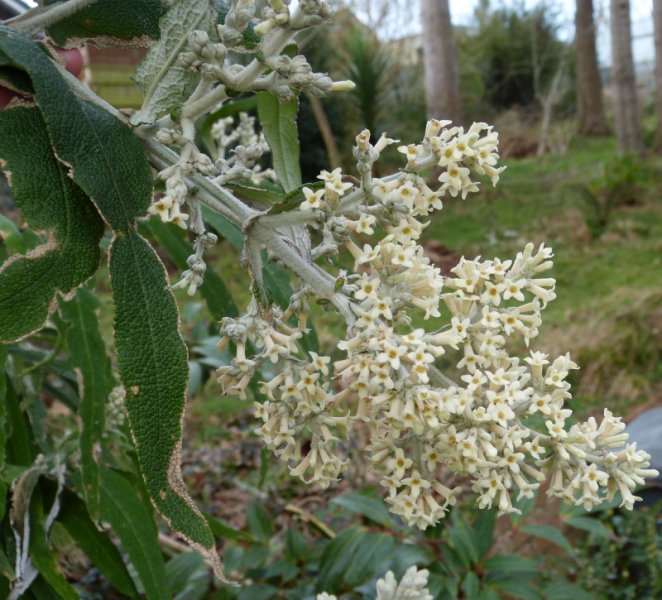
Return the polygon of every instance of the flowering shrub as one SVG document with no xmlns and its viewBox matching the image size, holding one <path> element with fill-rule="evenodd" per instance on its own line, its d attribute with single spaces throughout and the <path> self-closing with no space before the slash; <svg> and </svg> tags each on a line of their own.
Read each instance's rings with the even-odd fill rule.
<svg viewBox="0 0 662 600">
<path fill-rule="evenodd" d="M 423 141 L 398 148 L 406 162 L 396 174 L 373 178 L 374 165 L 386 147 L 397 142 L 384 135 L 373 144 L 370 131 L 359 132 L 354 149 L 358 179 L 339 170 L 321 172 L 318 182 L 302 185 L 295 117 L 298 93 L 322 96 L 354 85 L 313 71 L 305 57 L 296 53 L 298 32 L 326 21 L 330 9 L 321 0 L 302 0 L 292 9 L 282 0 L 271 0 L 259 15 L 252 1 L 176 0 L 161 14 L 161 3 L 68 0 L 36 11 L 0 28 L 1 77 L 18 94 L 0 118 L 0 156 L 10 172 L 16 203 L 31 226 L 49 231 L 49 239 L 32 252 L 12 255 L 0 269 L 0 341 L 11 345 L 8 354 L 26 353 L 25 338 L 52 325 L 64 341 L 75 376 L 70 407 L 81 418 L 79 430 L 39 438 L 41 423 L 32 412 L 22 439 L 39 439 L 21 453 L 13 440 L 8 457 L 25 468 L 14 477 L 14 507 L 10 525 L 16 541 L 10 597 L 19 597 L 40 575 L 63 597 L 74 597 L 65 579 L 44 557 L 46 537 L 63 504 L 83 501 L 91 520 L 110 522 L 137 568 L 148 595 L 163 597 L 158 558 L 144 558 L 141 527 L 150 517 L 143 490 L 170 527 L 201 552 L 220 579 L 225 580 L 209 521 L 192 501 L 180 473 L 181 425 L 188 381 L 187 349 L 179 333 L 179 317 L 171 288 L 201 294 L 220 323 L 220 348 L 227 348 L 233 357 L 217 370 L 222 393 L 248 399 L 250 385 L 259 384 L 254 411 L 261 424 L 257 431 L 268 448 L 289 465 L 292 476 L 327 486 L 342 476 L 344 443 L 356 422 L 366 423 L 372 437 L 366 451 L 380 477 L 391 512 L 421 530 L 438 523 L 461 489 L 444 486 L 443 468 L 467 477 L 480 508 L 496 506 L 501 512 L 514 512 L 513 499 L 531 497 L 551 473 L 550 494 L 589 508 L 619 493 L 624 507 L 632 508 L 635 488 L 653 474 L 647 454 L 628 444 L 622 422 L 606 410 L 601 422 L 572 422 L 567 375 L 577 367 L 567 355 L 550 359 L 537 351 L 522 358 L 509 354 L 508 339 L 520 337 L 528 344 L 538 334 L 542 309 L 555 298 L 554 279 L 542 275 L 552 267 L 552 250 L 529 244 L 511 260 L 463 260 L 446 277 L 431 263 L 418 242 L 430 215 L 443 201 L 479 191 L 479 176 L 496 184 L 503 169 L 498 166 L 498 136 L 488 124 L 476 123 L 467 130 L 446 121 L 429 120 Z M 69 75 L 38 43 L 42 28 L 60 44 L 73 45 L 90 36 L 97 44 L 152 44 L 134 79 L 144 94 L 144 106 L 127 118 Z M 244 314 L 238 315 L 226 289 L 205 261 L 220 234 L 240 249 L 252 298 Z M 107 356 L 97 322 L 95 297 L 84 287 L 100 265 L 100 243 L 107 228 L 113 233 L 107 252 L 115 314 L 116 369 Z M 308 320 L 311 300 L 337 310 L 347 323 L 346 336 L 336 344 L 341 357 L 334 361 L 310 347 Z M 238 96 L 256 96 L 260 132 L 250 115 L 218 118 L 202 144 L 195 123 L 202 117 L 231 106 Z M 157 218 L 148 226 L 183 271 L 172 287 L 141 223 L 149 214 Z M 409 582 L 424 596 L 425 576 L 411 570 L 397 589 L 392 574 L 377 585 L 382 598 L 406 597 Z M 455 381 L 435 365 L 443 354 L 453 358 L 461 375 Z M 166 228 L 166 222 L 187 230 L 193 236 L 193 252 Z M 57 356 L 64 342 L 55 341 L 49 355 L 28 368 L 36 371 Z M 413 324 L 448 315 L 447 323 L 426 329 Z M 41 546 L 28 552 L 29 531 L 38 528 Z M 20 383 L 25 373 L 8 360 L 10 380 Z M 441 173 L 431 187 L 424 176 L 431 166 Z M 346 270 L 334 267 L 348 252 L 354 261 Z M 21 404 L 12 409 L 16 424 L 24 420 Z M 287 290 L 277 303 L 273 280 Z M 133 529 L 125 527 L 120 515 L 131 514 Z M 122 416 L 127 412 L 130 440 Z"/>
<path fill-rule="evenodd" d="M 472 172 L 489 175 L 495 185 L 503 168 L 496 168 L 498 139 L 487 124 L 474 124 L 468 131 L 434 120 L 429 122 L 422 143 L 398 148 L 408 159 L 404 171 L 382 179 L 371 178 L 372 166 L 385 146 L 395 141 L 383 136 L 373 147 L 367 130 L 359 134 L 354 150 L 362 180 L 358 187 L 344 181 L 340 170 L 319 175 L 325 186 L 314 191 L 306 186 L 300 208 L 307 224 L 322 240 L 312 253 L 317 259 L 344 246 L 354 258 L 354 272 L 340 272 L 338 288 L 330 300 L 348 320 L 347 338 L 337 345 L 348 357 L 335 362 L 330 375 L 330 358 L 311 353 L 308 361 L 298 343 L 302 331 L 286 323 L 293 313 L 305 324 L 307 306 L 297 298 L 283 314 L 277 311 L 265 319 L 256 299 L 244 317 L 223 319 L 221 345 L 233 340 L 238 355 L 229 366 L 218 369 L 224 394 L 245 396 L 246 385 L 264 362 L 271 361 L 281 370 L 260 388 L 269 400 L 256 404 L 255 414 L 265 422 L 258 432 L 278 457 L 292 464 L 291 474 L 325 486 L 338 479 L 343 467 L 338 445 L 358 419 L 371 427 L 370 459 L 380 472 L 391 510 L 421 530 L 439 521 L 460 490 L 445 487 L 436 472 L 440 465 L 471 478 L 481 509 L 495 505 L 503 512 L 513 512 L 512 495 L 531 497 L 550 471 L 553 479 L 548 493 L 589 509 L 620 491 L 624 507 L 633 508 L 634 488 L 656 472 L 648 468 L 648 454 L 625 444 L 624 424 L 606 409 L 601 423 L 591 420 L 566 427 L 572 412 L 563 405 L 570 396 L 567 374 L 578 367 L 567 354 L 550 361 L 545 354 L 533 351 L 522 360 L 505 350 L 508 337 L 522 336 L 527 345 L 538 333 L 542 310 L 554 297 L 554 279 L 539 276 L 552 267 L 552 250 L 530 244 L 512 260 L 462 260 L 446 278 L 430 263 L 418 241 L 429 213 L 442 207 L 442 198 L 476 192 L 479 185 L 469 177 Z M 412 313 L 423 312 L 423 318 L 439 317 L 442 302 L 451 314 L 449 325 L 430 331 L 412 327 Z M 453 382 L 434 366 L 435 359 L 453 350 L 459 353 L 460 382 Z M 443 168 L 438 189 L 430 189 L 418 172 L 432 163 Z M 373 235 L 379 225 L 388 234 L 373 245 L 358 246 L 354 237 Z M 310 451 L 302 457 L 301 443 L 308 433 L 312 438 Z M 543 426 L 535 429 L 529 418 L 538 414 L 544 418 Z M 259 353 L 246 356 L 248 341 Z"/>
</svg>

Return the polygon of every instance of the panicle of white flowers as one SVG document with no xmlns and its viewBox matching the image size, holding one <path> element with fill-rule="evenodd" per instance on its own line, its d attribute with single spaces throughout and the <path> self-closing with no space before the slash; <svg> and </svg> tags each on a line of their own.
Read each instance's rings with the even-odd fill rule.
<svg viewBox="0 0 662 600">
<path fill-rule="evenodd" d="M 426 569 L 418 570 L 416 566 L 412 566 L 405 573 L 399 583 L 392 571 L 388 571 L 385 576 L 377 581 L 376 588 L 376 600 L 432 600 L 433 598 L 427 587 L 429 573 Z M 316 600 L 337 600 L 336 596 L 324 592 L 317 595 Z"/>
<path fill-rule="evenodd" d="M 431 120 L 422 143 L 398 147 L 408 160 L 404 171 L 382 178 L 372 178 L 372 167 L 384 148 L 396 141 L 383 136 L 373 145 L 367 130 L 358 135 L 354 151 L 361 182 L 336 170 L 319 174 L 320 185 L 304 188 L 300 211 L 322 240 L 312 253 L 315 258 L 346 248 L 354 258 L 354 272 L 338 276 L 337 294 L 346 299 L 347 336 L 336 345 L 345 356 L 331 364 L 329 358 L 303 352 L 299 344 L 308 309 L 300 293 L 284 313 L 276 309 L 263 316 L 255 300 L 244 317 L 223 320 L 222 335 L 236 344 L 236 359 L 218 371 L 223 392 L 244 397 L 249 380 L 267 360 L 276 374 L 260 386 L 266 400 L 254 406 L 262 425 L 258 430 L 265 442 L 302 480 L 327 485 L 338 478 L 344 465 L 339 452 L 354 422 L 364 421 L 372 433 L 367 455 L 381 476 L 390 510 L 409 524 L 424 529 L 438 522 L 456 499 L 460 488 L 446 486 L 440 478 L 440 467 L 468 478 L 480 508 L 497 507 L 500 512 L 516 512 L 513 500 L 532 496 L 551 472 L 549 494 L 590 509 L 619 491 L 624 506 L 631 508 L 636 498 L 632 491 L 657 472 L 649 468 L 649 455 L 626 443 L 624 424 L 606 409 L 602 421 L 573 422 L 565 403 L 570 397 L 569 373 L 578 367 L 567 354 L 554 358 L 533 350 L 524 359 L 510 354 L 507 341 L 522 337 L 527 346 L 538 334 L 542 311 L 555 297 L 555 280 L 545 274 L 552 266 L 553 253 L 547 246 L 529 244 L 512 259 L 462 259 L 446 278 L 430 261 L 418 241 L 430 213 L 441 208 L 444 197 L 465 196 L 479 188 L 472 174 L 486 175 L 495 183 L 504 167 L 498 167 L 498 134 L 485 124 L 474 124 L 466 131 L 445 121 Z M 437 318 L 448 312 L 447 325 L 428 329 L 412 327 L 412 314 Z M 458 372 L 457 382 L 440 372 L 434 362 L 446 354 Z M 434 190 L 417 172 L 434 164 L 442 169 Z M 364 241 L 379 228 L 386 234 L 370 244 Z M 290 318 L 299 315 L 299 328 L 288 325 Z M 301 444 L 310 439 L 306 454 Z M 248 358 L 249 341 L 255 352 Z"/>
<path fill-rule="evenodd" d="M 244 112 L 240 112 L 237 120 L 231 116 L 220 119 L 213 124 L 211 131 L 211 135 L 216 147 L 217 163 L 220 167 L 222 174 L 215 180 L 221 184 L 236 178 L 247 180 L 254 184 L 258 184 L 265 180 L 276 181 L 276 176 L 273 169 L 264 169 L 258 162 L 260 158 L 270 150 L 262 132 L 257 133 L 255 123 L 256 119 Z"/>
<path fill-rule="evenodd" d="M 176 114 L 160 119 L 155 125 L 157 141 L 178 151 L 177 161 L 160 171 L 157 176 L 164 184 L 165 190 L 156 197 L 148 212 L 185 229 L 189 229 L 198 237 L 206 233 L 195 196 L 190 194 L 186 180 L 190 175 L 204 176 L 219 186 L 238 180 L 256 184 L 266 179 L 276 181 L 274 170 L 261 168 L 259 161 L 269 148 L 262 133 L 256 133 L 254 117 L 240 112 L 237 122 L 231 117 L 220 119 L 212 127 L 209 151 L 211 157 L 196 145 L 196 119 L 216 108 L 232 97 L 251 92 L 270 91 L 282 99 L 291 98 L 294 93 L 300 91 L 320 96 L 332 91 L 350 89 L 352 82 L 333 82 L 327 75 L 314 72 L 303 55 L 288 57 L 283 51 L 298 31 L 323 22 L 331 13 L 323 0 L 302 0 L 292 10 L 287 0 L 270 0 L 257 15 L 254 0 L 235 0 L 230 2 L 222 24 L 209 30 L 194 30 L 187 35 L 185 48 L 178 56 L 178 65 L 199 75 L 198 84 Z M 195 254 L 189 257 L 189 266 L 178 286 L 186 287 L 192 295 L 202 283 L 206 266 L 198 248 L 209 240 L 199 240 Z M 188 213 L 183 209 L 186 203 L 189 207 Z"/>
<path fill-rule="evenodd" d="M 208 232 L 204 232 L 196 237 L 194 244 L 194 253 L 188 257 L 187 262 L 189 268 L 183 272 L 180 280 L 172 286 L 172 289 L 186 288 L 188 296 L 193 296 L 197 290 L 204 282 L 204 276 L 207 267 L 204 258 L 204 251 L 217 243 L 218 239 L 215 234 Z"/>
</svg>

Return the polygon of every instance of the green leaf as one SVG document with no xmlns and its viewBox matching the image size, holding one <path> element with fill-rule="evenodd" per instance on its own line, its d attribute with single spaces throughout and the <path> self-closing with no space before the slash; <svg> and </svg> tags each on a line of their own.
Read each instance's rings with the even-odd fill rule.
<svg viewBox="0 0 662 600">
<path fill-rule="evenodd" d="M 474 527 L 475 531 L 475 543 L 480 557 L 484 556 L 494 543 L 493 536 L 495 521 L 495 512 L 492 508 L 491 510 L 479 510 Z"/>
<path fill-rule="evenodd" d="M 458 556 L 466 568 L 477 562 L 480 557 L 480 553 L 476 543 L 476 535 L 473 529 L 462 516 L 458 510 L 451 512 L 451 518 L 453 522 L 453 526 L 450 530 L 449 535 L 449 540 L 451 545 L 455 550 Z"/>
<path fill-rule="evenodd" d="M 143 500 L 140 493 L 136 491 L 137 483 L 128 478 L 127 475 L 110 469 L 101 469 L 101 518 L 108 522 L 119 539 L 130 560 L 139 576 L 147 597 L 151 600 L 170 600 L 164 564 L 157 538 L 158 534 L 150 507 Z"/>
<path fill-rule="evenodd" d="M 43 578 L 62 600 L 79 600 L 79 595 L 69 584 L 60 569 L 55 555 L 47 540 L 41 494 L 36 494 L 31 504 L 30 511 L 30 545 L 29 552 L 31 560 Z"/>
<path fill-rule="evenodd" d="M 238 228 L 221 215 L 205 206 L 202 206 L 202 212 L 204 221 L 210 225 L 220 236 L 230 242 L 240 253 L 243 249 L 243 234 Z"/>
<path fill-rule="evenodd" d="M 480 586 L 480 582 L 477 576 L 474 572 L 468 572 L 464 579 L 461 587 L 467 600 L 476 600 L 478 596 Z"/>
<path fill-rule="evenodd" d="M 168 254 L 180 271 L 188 270 L 187 259 L 193 252 L 192 248 L 180 235 L 181 229 L 171 224 L 162 223 L 159 218 L 152 218 L 146 224 L 148 229 Z M 238 310 L 228 290 L 220 276 L 209 268 L 205 274 L 203 285 L 199 289 L 201 294 L 207 303 L 211 316 L 217 321 L 226 316 L 233 317 L 238 316 Z"/>
<path fill-rule="evenodd" d="M 0 471 L 4 470 L 6 453 L 7 431 L 7 381 L 5 371 L 5 364 L 8 354 L 7 349 L 4 345 L 0 344 Z M 0 520 L 3 518 L 0 515 Z"/>
<path fill-rule="evenodd" d="M 115 344 L 121 378 L 126 390 L 126 407 L 141 469 L 150 497 L 167 522 L 196 549 L 213 562 L 217 576 L 223 578 L 221 564 L 215 549 L 215 540 L 207 522 L 190 497 L 181 476 L 180 462 L 181 458 L 182 415 L 184 410 L 188 373 L 187 350 L 180 334 L 177 307 L 168 286 L 164 267 L 150 245 L 135 232 L 114 238 L 110 251 L 109 265 L 115 309 Z"/>
<path fill-rule="evenodd" d="M 26 600 L 61 600 L 60 596 L 57 593 L 46 581 L 42 576 L 38 576 L 34 581 L 25 595 Z"/>
<path fill-rule="evenodd" d="M 256 539 L 263 543 L 267 544 L 273 535 L 273 527 L 272 518 L 264 508 L 256 502 L 251 502 L 248 506 L 247 516 L 248 526 L 251 533 Z"/>
<path fill-rule="evenodd" d="M 255 584 L 244 588 L 240 591 L 237 597 L 237 600 L 268 600 L 277 596 L 279 592 L 278 588 L 265 584 Z"/>
<path fill-rule="evenodd" d="M 99 503 L 99 466 L 96 460 L 104 430 L 106 402 L 112 387 L 112 378 L 110 362 L 100 332 L 96 313 L 99 303 L 95 296 L 88 290 L 81 288 L 70 302 L 60 300 L 59 304 L 61 317 L 68 325 L 66 332 L 67 346 L 71 364 L 76 371 L 79 381 L 79 403 L 78 412 L 81 422 L 80 438 L 79 442 L 81 467 L 82 486 L 88 509 L 94 519 L 98 519 Z"/>
<path fill-rule="evenodd" d="M 434 555 L 426 548 L 422 545 L 413 543 L 402 543 L 397 546 L 393 555 L 393 565 L 392 569 L 397 578 L 401 578 L 408 568 L 414 565 L 421 567 L 428 565 L 436 560 Z"/>
<path fill-rule="evenodd" d="M 166 573 L 173 600 L 200 600 L 206 596 L 210 584 L 208 571 L 200 554 L 193 552 L 178 555 L 174 557 L 166 563 Z"/>
<path fill-rule="evenodd" d="M 578 516 L 565 518 L 564 522 L 572 527 L 584 530 L 591 534 L 593 536 L 607 539 L 612 537 L 612 534 L 608 528 L 598 519 L 590 517 Z"/>
<path fill-rule="evenodd" d="M 21 233 L 14 223 L 8 218 L 0 214 L 0 238 L 5 246 L 13 253 L 24 253 L 27 251 L 27 247 Z"/>
<path fill-rule="evenodd" d="M 103 233 L 103 223 L 84 193 L 67 175 L 66 169 L 55 159 L 44 122 L 37 109 L 20 107 L 0 112 L 0 157 L 4 162 L 3 169 L 10 173 L 14 196 L 23 216 L 35 228 L 52 231 L 50 241 L 26 255 L 14 255 L 0 267 L 0 340 L 8 341 L 20 339 L 39 329 L 55 307 L 54 298 L 58 292 L 65 294 L 86 281 L 98 268 L 100 257 L 99 242 Z M 39 177 L 34 176 L 35 165 L 39 165 Z"/>
<path fill-rule="evenodd" d="M 583 590 L 580 586 L 564 581 L 560 581 L 549 585 L 544 588 L 544 597 L 548 600 L 595 600 L 595 596 Z"/>
<path fill-rule="evenodd" d="M 538 562 L 532 559 L 516 555 L 507 555 L 496 555 L 491 557 L 482 563 L 483 568 L 488 575 L 490 581 L 497 579 L 511 577 L 514 573 L 529 574 L 536 574 L 539 570 Z"/>
<path fill-rule="evenodd" d="M 350 528 L 339 535 L 326 545 L 320 561 L 320 568 L 316 584 L 318 592 L 326 591 L 330 593 L 336 593 L 341 589 L 345 572 L 351 563 L 352 558 L 361 540 L 365 534 L 364 530 L 357 528 Z"/>
<path fill-rule="evenodd" d="M 266 140 L 271 150 L 274 169 L 285 192 L 291 192 L 300 186 L 302 182 L 300 166 L 300 150 L 296 118 L 298 107 L 298 102 L 296 98 L 281 103 L 277 97 L 269 92 L 258 92 L 257 97 L 258 113 Z"/>
<path fill-rule="evenodd" d="M 520 531 L 527 534 L 544 539 L 562 548 L 568 554 L 573 557 L 575 556 L 574 550 L 571 544 L 559 529 L 551 525 L 538 524 L 540 525 L 527 525 L 520 528 Z"/>
<path fill-rule="evenodd" d="M 285 535 L 285 543 L 284 554 L 286 559 L 292 562 L 305 562 L 308 550 L 308 544 L 306 539 L 300 531 L 290 526 Z"/>
<path fill-rule="evenodd" d="M 194 30 L 209 31 L 216 18 L 208 0 L 177 0 L 161 19 L 159 24 L 161 35 L 160 39 L 149 51 L 136 72 L 134 79 L 144 96 L 143 107 L 131 117 L 131 124 L 136 125 L 153 123 L 159 115 L 176 107 L 187 97 L 187 93 L 198 76 L 192 71 L 186 68 L 179 60 L 180 53 L 187 50 L 187 35 Z"/>
<path fill-rule="evenodd" d="M 0 575 L 1 575 L 10 581 L 15 581 L 15 574 L 14 569 L 7 556 L 5 553 L 4 549 L 0 548 Z"/>
<path fill-rule="evenodd" d="M 493 587 L 514 597 L 524 600 L 540 600 L 542 597 L 534 585 L 528 581 L 514 578 L 508 579 L 500 580 L 491 584 Z"/>
<path fill-rule="evenodd" d="M 500 600 L 500 596 L 495 590 L 488 588 L 484 587 L 477 596 L 477 600 Z"/>
<path fill-rule="evenodd" d="M 360 514 L 372 521 L 386 527 L 391 527 L 392 523 L 388 510 L 381 499 L 371 497 L 357 493 L 348 493 L 331 499 L 331 504 L 340 505 L 351 512 Z"/>
<path fill-rule="evenodd" d="M 98 0 L 84 8 L 48 27 L 46 31 L 56 44 L 61 47 L 81 46 L 85 41 L 101 47 L 114 46 L 128 46 L 145 47 L 159 37 L 159 19 L 163 11 L 161 0 Z M 46 0 L 45 4 L 54 4 L 56 0 Z"/>
<path fill-rule="evenodd" d="M 370 532 L 363 535 L 352 557 L 351 561 L 348 565 L 343 578 L 347 587 L 353 588 L 383 572 L 389 563 L 396 544 L 394 538 L 387 534 Z"/>
<path fill-rule="evenodd" d="M 37 452 L 30 424 L 26 415 L 21 411 L 20 400 L 10 379 L 5 378 L 6 392 L 5 398 L 8 429 L 8 434 L 6 448 L 6 461 L 19 468 L 31 466 Z M 4 477 L 12 471 L 6 463 L 4 471 L 0 471 Z"/>
<path fill-rule="evenodd" d="M 25 72 L 15 67 L 0 55 L 0 81 L 3 87 L 5 87 L 22 95 L 30 96 L 33 95 L 34 91 L 31 80 L 26 74 Z"/>
<path fill-rule="evenodd" d="M 203 512 L 203 514 L 208 523 L 213 534 L 224 540 L 240 540 L 255 544 L 258 541 L 250 534 L 243 531 L 234 529 L 222 520 Z"/>
<path fill-rule="evenodd" d="M 283 200 L 282 194 L 269 189 L 239 184 L 228 183 L 223 186 L 232 191 L 235 196 L 260 209 L 264 209 L 270 206 L 280 204 Z"/>
<path fill-rule="evenodd" d="M 132 227 L 135 219 L 145 214 L 150 202 L 152 183 L 151 169 L 139 141 L 125 124 L 104 110 L 80 100 L 71 90 L 48 55 L 36 44 L 8 27 L 0 26 L 0 49 L 18 66 L 24 69 L 32 79 L 38 104 L 45 122 L 52 145 L 59 160 L 67 165 L 74 180 L 92 200 L 108 224 L 117 231 L 126 231 Z"/>
<path fill-rule="evenodd" d="M 92 521 L 84 502 L 71 491 L 65 490 L 62 497 L 62 507 L 57 519 L 64 526 L 71 537 L 91 561 L 120 593 L 127 597 L 135 598 L 139 595 L 119 551 L 105 532 L 99 531 Z M 126 503 L 131 504 L 130 498 Z M 108 510 L 106 505 L 106 516 Z"/>
</svg>

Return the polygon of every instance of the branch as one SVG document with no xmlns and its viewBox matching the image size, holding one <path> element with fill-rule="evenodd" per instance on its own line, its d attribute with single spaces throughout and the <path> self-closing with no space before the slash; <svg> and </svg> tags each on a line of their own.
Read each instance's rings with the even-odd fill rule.
<svg viewBox="0 0 662 600">
<path fill-rule="evenodd" d="M 190 187 L 198 189 L 196 197 L 199 201 L 225 217 L 229 221 L 243 231 L 245 224 L 251 224 L 250 231 L 251 236 L 313 289 L 318 297 L 329 299 L 338 310 L 344 315 L 349 312 L 346 296 L 335 291 L 335 278 L 316 265 L 310 262 L 304 257 L 279 233 L 267 225 L 260 222 L 259 212 L 248 206 L 226 189 L 200 174 L 190 174 L 186 179 Z M 146 131 L 139 128 L 133 130 L 143 142 L 149 161 L 160 170 L 176 163 L 179 157 L 176 153 L 150 137 L 145 139 Z M 126 116 L 101 98 L 58 64 L 61 73 L 80 97 L 99 106 L 125 122 L 128 120 Z"/>
</svg>

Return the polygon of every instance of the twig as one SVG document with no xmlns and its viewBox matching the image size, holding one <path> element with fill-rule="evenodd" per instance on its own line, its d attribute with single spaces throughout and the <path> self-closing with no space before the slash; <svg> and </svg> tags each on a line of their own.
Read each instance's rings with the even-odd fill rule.
<svg viewBox="0 0 662 600">
<path fill-rule="evenodd" d="M 285 506 L 285 511 L 296 514 L 305 522 L 310 523 L 316 527 L 329 538 L 333 540 L 336 536 L 336 533 L 329 527 L 314 515 L 311 513 L 293 504 L 289 504 Z"/>
</svg>

